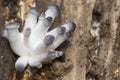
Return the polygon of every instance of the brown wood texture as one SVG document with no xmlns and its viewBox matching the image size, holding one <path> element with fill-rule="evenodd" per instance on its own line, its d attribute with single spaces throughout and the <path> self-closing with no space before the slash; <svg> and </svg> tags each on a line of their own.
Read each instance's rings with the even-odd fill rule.
<svg viewBox="0 0 120 80">
<path fill-rule="evenodd" d="M 61 15 L 57 18 L 52 26 L 52 28 L 53 28 L 66 22 L 71 21 L 75 22 L 77 26 L 75 31 L 72 35 L 70 39 L 65 42 L 59 47 L 56 49 L 65 52 L 64 56 L 54 60 L 52 64 L 45 65 L 44 64 L 42 69 L 40 69 L 32 68 L 28 66 L 24 72 L 17 72 L 15 69 L 14 65 L 16 60 L 18 56 L 14 54 L 10 48 L 8 41 L 0 36 L 0 80 L 119 80 L 120 78 L 120 37 L 119 39 L 120 33 L 120 0 L 20 0 L 0 0 L 0 32 L 3 30 L 5 25 L 6 21 L 10 21 L 11 19 L 16 20 L 21 23 L 21 29 L 23 28 L 22 24 L 24 24 L 24 19 L 29 9 L 29 6 L 36 4 L 36 8 L 37 6 L 41 11 L 45 11 L 46 7 L 53 4 L 60 6 L 61 11 Z M 24 18 L 20 17 L 21 11 L 21 7 L 24 6 L 19 3 L 22 1 L 25 3 L 25 9 Z M 98 34 L 94 32 L 99 28 L 93 26 L 94 22 L 96 22 L 100 24 Z M 95 36 L 93 35 L 94 33 L 99 35 Z M 93 32 L 90 31 L 92 30 Z"/>
</svg>

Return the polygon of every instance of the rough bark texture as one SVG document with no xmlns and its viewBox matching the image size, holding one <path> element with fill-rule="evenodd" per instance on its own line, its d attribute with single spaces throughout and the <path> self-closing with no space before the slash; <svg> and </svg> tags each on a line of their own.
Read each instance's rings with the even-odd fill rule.
<svg viewBox="0 0 120 80">
<path fill-rule="evenodd" d="M 52 28 L 64 23 L 68 21 L 72 21 L 76 23 L 77 27 L 75 31 L 72 35 L 70 39 L 61 45 L 57 50 L 61 50 L 66 53 L 65 54 L 64 56 L 58 59 L 54 60 L 52 64 L 44 65 L 42 69 L 39 70 L 35 68 L 32 68 L 28 66 L 24 72 L 17 72 L 14 67 L 15 61 L 17 57 L 12 51 L 9 46 L 8 41 L 0 36 L 0 80 L 120 80 L 120 27 L 120 0 L 35 0 L 34 2 L 38 8 L 42 11 L 44 11 L 49 5 L 54 4 L 59 5 L 61 9 L 61 13 L 62 13 L 56 20 L 52 27 Z M 0 31 L 2 31 L 4 27 L 6 21 L 10 21 L 11 19 L 16 20 L 21 23 L 21 27 L 22 29 L 22 24 L 24 24 L 24 17 L 20 17 L 21 12 L 20 12 L 22 5 L 20 5 L 20 1 L 18 0 L 0 0 Z M 30 7 L 27 6 L 31 6 L 33 0 L 23 0 L 24 3 L 25 1 L 26 6 L 24 16 L 25 16 Z M 101 25 L 100 26 L 94 25 L 95 21 L 96 22 Z M 98 32 L 95 31 L 98 30 Z"/>
</svg>

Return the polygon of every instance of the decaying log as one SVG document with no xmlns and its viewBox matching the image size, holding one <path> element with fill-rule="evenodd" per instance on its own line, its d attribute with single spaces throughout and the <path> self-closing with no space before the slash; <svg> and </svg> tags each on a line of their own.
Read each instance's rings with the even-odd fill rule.
<svg viewBox="0 0 120 80">
<path fill-rule="evenodd" d="M 72 35 L 70 39 L 62 44 L 57 50 L 61 50 L 65 53 L 64 56 L 54 60 L 52 64 L 44 65 L 42 69 L 40 69 L 32 68 L 28 66 L 24 72 L 17 72 L 15 69 L 14 65 L 16 60 L 18 56 L 13 53 L 9 45 L 8 41 L 4 38 L 0 36 L 0 80 L 119 80 L 120 78 L 120 37 L 119 39 L 120 33 L 120 0 L 11 0 L 0 0 L 0 33 L 4 28 L 5 24 L 10 21 L 13 20 L 20 22 L 21 26 L 21 30 L 22 28 L 27 14 L 30 7 L 35 6 L 39 8 L 41 12 L 44 12 L 46 8 L 50 5 L 55 4 L 59 6 L 61 10 L 61 15 L 57 18 L 52 26 L 52 28 L 53 28 L 64 23 L 65 22 L 72 21 L 76 23 L 77 27 L 75 31 Z"/>
</svg>

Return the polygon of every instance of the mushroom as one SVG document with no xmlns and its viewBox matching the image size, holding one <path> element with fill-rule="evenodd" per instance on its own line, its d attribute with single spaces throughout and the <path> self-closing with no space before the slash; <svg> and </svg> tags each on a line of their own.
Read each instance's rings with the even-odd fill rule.
<svg viewBox="0 0 120 80">
<path fill-rule="evenodd" d="M 74 22 L 68 22 L 62 25 L 57 27 L 54 29 L 50 31 L 48 31 L 48 30 L 54 21 L 55 19 L 60 13 L 59 7 L 55 5 L 52 5 L 48 7 L 48 8 L 45 12 L 45 16 L 39 16 L 39 13 L 40 15 L 38 8 L 34 8 L 34 7 L 31 8 L 25 21 L 25 24 L 23 29 L 22 32 L 19 32 L 18 28 L 20 27 L 19 23 L 15 22 L 12 22 L 6 25 L 6 29 L 4 29 L 1 33 L 1 35 L 7 39 L 9 41 L 11 49 L 15 52 L 14 53 L 18 55 L 19 57 L 16 62 L 15 65 L 16 70 L 21 71 L 23 71 L 26 67 L 28 65 L 32 67 L 36 67 L 40 69 L 42 66 L 42 64 L 51 63 L 53 59 L 57 58 L 63 55 L 63 52 L 61 51 L 56 51 L 55 49 L 60 45 L 66 40 L 69 38 L 71 33 L 75 30 L 76 26 Z M 38 18 L 39 17 L 39 20 L 37 20 Z"/>
</svg>

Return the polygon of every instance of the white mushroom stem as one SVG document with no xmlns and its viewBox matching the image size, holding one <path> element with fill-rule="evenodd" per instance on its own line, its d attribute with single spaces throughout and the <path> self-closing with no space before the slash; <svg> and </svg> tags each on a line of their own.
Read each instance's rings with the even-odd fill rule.
<svg viewBox="0 0 120 80">
<path fill-rule="evenodd" d="M 69 26 L 68 25 L 66 27 L 58 27 L 56 29 L 54 29 L 53 30 L 45 34 L 45 36 L 44 36 L 44 40 L 41 41 L 41 42 L 40 41 L 38 43 L 36 43 L 36 46 L 32 46 L 32 47 L 35 47 L 33 48 L 33 51 L 35 51 L 35 53 L 39 54 L 45 52 L 46 49 L 50 50 L 50 49 L 53 49 L 53 50 L 55 49 L 68 38 L 70 33 L 66 32 L 66 28 L 69 29 L 69 31 L 72 31 L 72 29 L 69 29 L 69 28 L 72 28 Z M 52 38 L 45 38 L 45 37 L 50 35 L 53 36 L 55 38 L 54 40 Z M 49 44 L 49 45 L 43 44 L 47 42 L 47 44 Z M 48 43 L 50 42 L 51 44 Z M 44 42 L 44 41 L 46 41 Z M 65 32 L 66 32 L 66 33 Z M 52 43 L 51 43 L 52 42 Z M 50 46 L 50 47 L 49 47 Z M 49 48 L 50 48 L 50 49 Z"/>
<path fill-rule="evenodd" d="M 7 29 L 8 35 L 8 39 L 10 42 L 14 42 L 18 40 L 21 40 L 22 38 L 21 32 L 20 34 L 17 28 L 12 28 L 14 29 Z"/>
<path fill-rule="evenodd" d="M 75 23 L 71 22 L 68 22 L 64 24 L 61 26 L 65 28 L 65 33 L 63 35 L 59 35 L 54 41 L 48 48 L 48 50 L 54 49 L 53 50 L 57 48 L 59 46 L 66 40 L 70 37 L 70 32 L 74 31 L 76 27 Z"/>
<path fill-rule="evenodd" d="M 25 23 L 23 31 L 24 32 L 26 28 L 30 27 L 32 31 L 33 29 L 34 31 L 35 26 L 37 22 L 37 18 L 39 14 L 39 13 L 36 8 L 31 8 L 25 21 Z"/>
<path fill-rule="evenodd" d="M 24 44 L 27 46 L 25 47 L 29 47 L 29 43 L 28 42 L 31 32 L 31 28 L 27 27 L 29 28 L 26 28 L 25 32 L 24 30 Z"/>
<path fill-rule="evenodd" d="M 31 34 L 29 41 L 30 48 L 31 46 L 32 48 L 34 43 L 35 45 L 37 41 L 41 41 L 41 39 L 42 39 L 44 35 L 47 31 L 51 25 L 52 24 L 52 20 L 48 19 L 49 18 L 45 18 L 43 19 L 38 21 L 37 25 L 36 26 L 36 27 Z"/>
<path fill-rule="evenodd" d="M 64 35 L 60 35 L 51 45 L 46 49 L 50 50 L 54 50 L 59 46 L 66 40 L 70 37 L 70 33 L 65 33 Z"/>
<path fill-rule="evenodd" d="M 40 41 L 34 45 L 32 49 L 33 49 L 34 54 L 40 54 L 45 52 L 48 46 L 52 44 L 55 38 L 53 35 L 45 35 L 47 36 L 43 36 L 45 37 Z"/>
<path fill-rule="evenodd" d="M 60 13 L 60 11 L 58 7 L 59 6 L 54 5 L 50 5 L 52 6 L 49 6 L 47 10 L 45 12 L 45 17 L 52 17 L 54 21 L 55 17 L 57 17 Z"/>
<path fill-rule="evenodd" d="M 41 41 L 33 45 L 32 49 L 33 53 L 33 55 L 36 55 L 41 54 L 45 52 L 47 47 L 44 42 L 45 41 Z"/>
<path fill-rule="evenodd" d="M 47 53 L 41 53 L 43 54 L 34 55 L 30 56 L 29 59 L 29 65 L 33 67 L 41 68 L 42 66 L 41 62 L 45 59 L 47 58 Z"/>
<path fill-rule="evenodd" d="M 20 56 L 25 55 L 27 55 L 28 51 L 28 50 L 25 46 L 23 42 L 23 36 L 20 32 L 19 34 L 18 27 L 19 29 L 19 24 L 15 23 L 11 23 L 6 26 L 6 27 L 8 34 L 8 38 L 10 45 L 12 49 L 16 54 Z"/>
<path fill-rule="evenodd" d="M 45 34 L 46 35 L 53 35 L 55 38 L 56 39 L 60 36 L 58 35 L 63 35 L 64 34 L 66 29 L 63 27 L 58 27 L 54 29 Z"/>
</svg>

